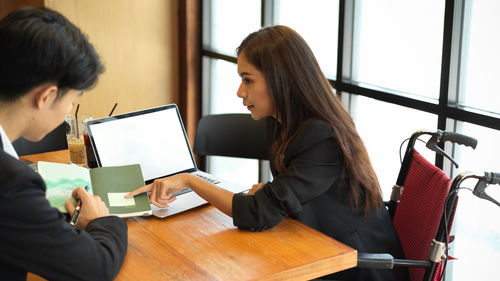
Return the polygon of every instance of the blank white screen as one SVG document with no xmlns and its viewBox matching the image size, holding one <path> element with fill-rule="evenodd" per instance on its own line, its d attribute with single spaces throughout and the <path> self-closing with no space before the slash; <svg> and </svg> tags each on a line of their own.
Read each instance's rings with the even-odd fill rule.
<svg viewBox="0 0 500 281">
<path fill-rule="evenodd" d="M 91 129 L 95 148 L 103 167 L 133 164 L 140 163 L 145 181 L 169 175 L 190 169 L 195 168 L 188 143 L 185 137 L 175 106 L 168 109 L 112 120 L 108 122 L 92 124 Z"/>
</svg>

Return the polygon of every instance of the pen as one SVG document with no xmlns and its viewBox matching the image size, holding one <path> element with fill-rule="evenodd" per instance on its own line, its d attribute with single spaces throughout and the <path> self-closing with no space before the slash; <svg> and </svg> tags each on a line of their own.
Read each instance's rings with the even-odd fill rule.
<svg viewBox="0 0 500 281">
<path fill-rule="evenodd" d="M 71 226 L 75 226 L 77 222 L 81 208 L 82 203 L 80 199 L 79 199 L 77 203 L 77 205 L 71 217 L 69 225 L 70 224 Z M 89 185 L 85 186 L 85 191 L 88 191 L 88 186 Z"/>
</svg>

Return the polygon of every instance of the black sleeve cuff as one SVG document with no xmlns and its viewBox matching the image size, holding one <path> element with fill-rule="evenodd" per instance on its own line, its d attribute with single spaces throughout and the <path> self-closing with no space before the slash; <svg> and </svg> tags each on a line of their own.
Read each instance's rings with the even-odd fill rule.
<svg viewBox="0 0 500 281">
<path fill-rule="evenodd" d="M 278 224 L 285 216 L 274 210 L 268 200 L 265 196 L 258 196 L 261 195 L 265 195 L 260 191 L 255 195 L 235 194 L 233 197 L 232 211 L 233 217 L 233 224 L 239 228 L 254 231 L 260 231 L 271 228 Z"/>
</svg>

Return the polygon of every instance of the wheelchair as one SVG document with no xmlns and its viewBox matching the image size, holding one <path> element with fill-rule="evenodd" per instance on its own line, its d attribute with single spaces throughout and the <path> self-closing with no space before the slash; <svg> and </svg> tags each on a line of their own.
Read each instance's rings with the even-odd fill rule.
<svg viewBox="0 0 500 281">
<path fill-rule="evenodd" d="M 408 267 L 410 281 L 433 280 L 441 280 L 448 258 L 448 244 L 454 240 L 450 235 L 454 216 L 458 201 L 458 190 L 463 189 L 461 185 L 465 180 L 473 178 L 478 181 L 472 192 L 478 197 L 490 201 L 500 207 L 500 203 L 486 194 L 485 190 L 488 185 L 500 183 L 500 173 L 486 172 L 482 175 L 469 172 L 461 173 L 452 180 L 440 169 L 423 157 L 415 148 L 416 141 L 423 135 L 431 135 L 426 144 L 427 148 L 448 159 L 458 168 L 456 161 L 438 145 L 445 142 L 469 146 L 475 149 L 478 141 L 471 137 L 456 133 L 438 130 L 437 131 L 419 130 L 412 134 L 408 141 L 401 167 L 390 200 L 386 205 L 401 243 L 406 259 L 395 259 L 388 253 L 358 253 L 358 268 L 389 269 L 396 267 Z"/>
</svg>

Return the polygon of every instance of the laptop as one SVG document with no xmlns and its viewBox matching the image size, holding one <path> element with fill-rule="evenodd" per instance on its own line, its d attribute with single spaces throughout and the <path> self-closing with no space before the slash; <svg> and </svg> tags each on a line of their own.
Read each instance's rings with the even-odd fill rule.
<svg viewBox="0 0 500 281">
<path fill-rule="evenodd" d="M 199 170 L 196 165 L 177 105 L 171 104 L 161 106 L 113 116 L 92 120 L 87 123 L 90 141 L 99 167 L 115 166 L 133 164 L 140 164 L 146 184 L 152 183 L 156 179 L 165 177 L 180 173 L 190 173 L 207 180 L 222 188 L 226 189 L 234 193 L 240 193 L 250 188 L 230 182 Z M 175 194 L 177 199 L 166 208 L 161 208 L 151 205 L 154 215 L 158 217 L 164 217 L 188 210 L 206 203 L 207 202 L 190 189 L 188 188 Z"/>
</svg>

